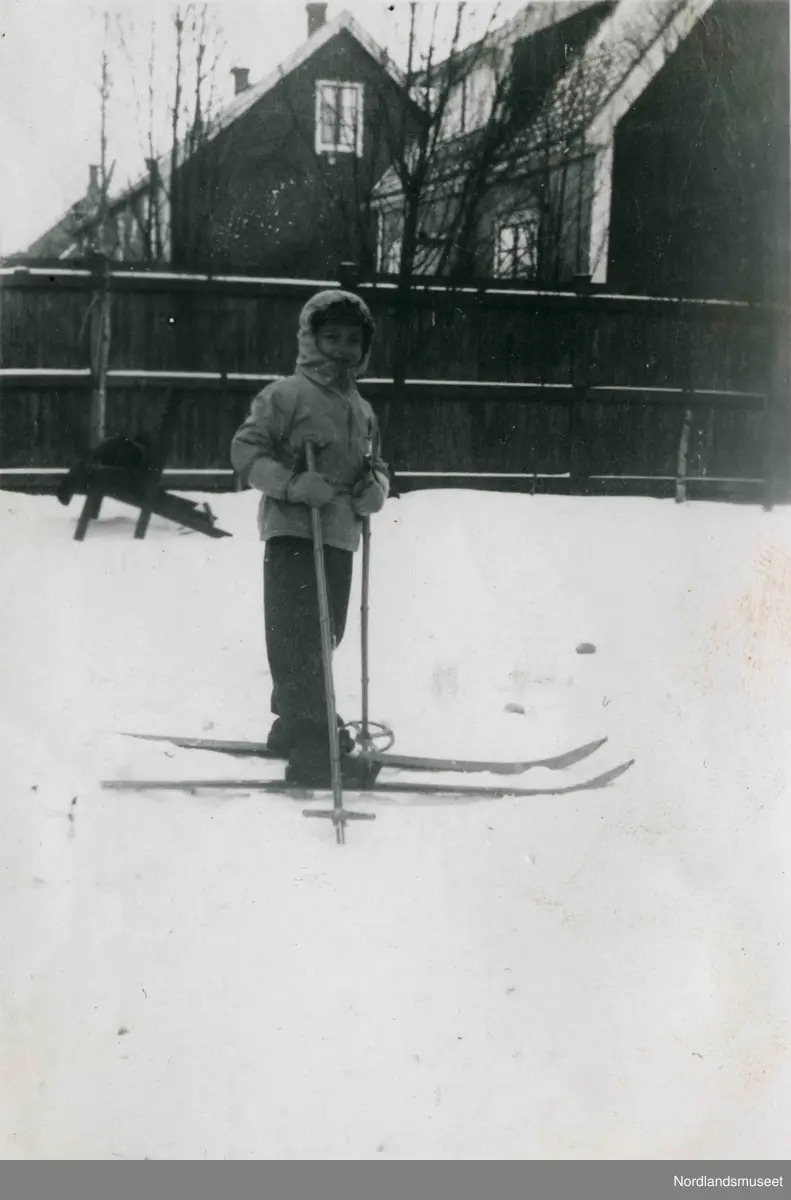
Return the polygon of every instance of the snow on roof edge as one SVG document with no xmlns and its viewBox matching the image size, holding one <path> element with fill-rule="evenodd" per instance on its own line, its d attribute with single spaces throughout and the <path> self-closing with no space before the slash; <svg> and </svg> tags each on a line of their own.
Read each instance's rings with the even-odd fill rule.
<svg viewBox="0 0 791 1200">
<path fill-rule="evenodd" d="M 614 127 L 633 104 L 711 6 L 715 0 L 656 0 L 654 14 L 666 8 L 665 24 L 655 26 L 653 35 L 624 68 L 616 60 L 616 76 L 612 82 L 612 87 L 600 113 L 591 119 L 590 132 L 594 139 L 609 122 Z M 633 28 L 626 24 L 644 0 L 616 0 L 615 6 L 588 41 L 581 59 L 592 58 L 616 33 L 633 32 Z M 382 205 L 400 197 L 401 185 L 392 166 L 378 182 L 374 190 L 374 203 Z M 568 74 L 563 74 L 556 84 L 554 92 L 568 85 Z M 589 7 L 600 0 L 581 0 L 576 11 Z M 536 26 L 530 33 L 538 32 L 542 26 Z M 525 15 L 524 9 L 512 22 Z"/>
</svg>

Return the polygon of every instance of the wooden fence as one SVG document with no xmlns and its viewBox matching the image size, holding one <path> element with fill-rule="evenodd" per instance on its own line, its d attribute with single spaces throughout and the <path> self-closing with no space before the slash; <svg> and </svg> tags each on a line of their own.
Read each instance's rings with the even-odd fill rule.
<svg viewBox="0 0 791 1200">
<path fill-rule="evenodd" d="M 788 312 L 747 303 L 612 295 L 583 285 L 577 290 L 550 292 L 490 284 L 457 287 L 421 282 L 409 300 L 410 374 L 403 389 L 393 385 L 396 288 L 391 281 L 355 284 L 373 311 L 379 329 L 368 375 L 360 387 L 380 414 L 385 446 L 401 490 L 425 486 L 476 486 L 585 493 L 605 492 L 779 500 L 789 493 Z M 187 394 L 169 463 L 172 484 L 201 490 L 234 487 L 228 452 L 230 440 L 258 388 L 293 369 L 299 309 L 315 291 L 339 281 L 215 277 L 114 265 L 110 271 L 111 335 L 107 392 L 107 433 L 132 432 L 155 425 L 166 388 L 183 388 Z M 101 264 L 0 267 L 0 487 L 54 487 L 60 474 L 88 448 L 90 397 L 95 381 L 94 317 L 102 279 Z"/>
</svg>

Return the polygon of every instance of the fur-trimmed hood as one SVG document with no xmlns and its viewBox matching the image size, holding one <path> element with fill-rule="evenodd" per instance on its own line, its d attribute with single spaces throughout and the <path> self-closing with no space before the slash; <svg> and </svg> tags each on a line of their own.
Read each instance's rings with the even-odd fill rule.
<svg viewBox="0 0 791 1200">
<path fill-rule="evenodd" d="M 361 362 L 350 373 L 352 379 L 360 377 L 367 369 L 375 326 L 370 310 L 360 297 L 350 292 L 339 289 L 328 289 L 315 294 L 303 307 L 299 320 L 297 370 L 326 386 L 338 387 L 339 383 L 337 369 L 318 348 L 313 323 L 317 314 L 340 302 L 353 305 L 359 312 L 367 334 L 366 345 Z"/>
</svg>

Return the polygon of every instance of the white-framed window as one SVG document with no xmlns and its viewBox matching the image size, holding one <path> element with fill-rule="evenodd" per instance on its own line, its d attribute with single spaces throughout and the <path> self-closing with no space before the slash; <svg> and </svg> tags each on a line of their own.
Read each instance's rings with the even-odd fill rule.
<svg viewBox="0 0 791 1200">
<path fill-rule="evenodd" d="M 398 210 L 393 208 L 380 210 L 377 219 L 377 271 L 381 274 L 395 275 L 400 271 L 403 236 L 403 214 Z"/>
<path fill-rule="evenodd" d="M 487 62 L 482 62 L 461 79 L 450 91 L 447 99 L 443 125 L 443 137 L 450 138 L 473 132 L 486 124 L 492 114 L 498 86 L 497 74 L 493 65 Z"/>
<path fill-rule="evenodd" d="M 363 152 L 363 109 L 364 89 L 362 84 L 336 81 L 321 81 L 316 81 L 315 104 L 315 148 L 317 153 L 351 153 L 361 156 Z"/>
<path fill-rule="evenodd" d="M 494 275 L 500 278 L 531 278 L 536 274 L 538 267 L 538 257 L 540 216 L 536 210 L 528 210 L 498 219 L 495 224 L 494 251 Z"/>
</svg>

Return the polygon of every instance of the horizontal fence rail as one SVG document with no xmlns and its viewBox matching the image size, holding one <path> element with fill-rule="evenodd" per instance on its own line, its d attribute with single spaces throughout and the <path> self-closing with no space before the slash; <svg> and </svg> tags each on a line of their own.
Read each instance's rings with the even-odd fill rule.
<svg viewBox="0 0 791 1200">
<path fill-rule="evenodd" d="M 617 295 L 589 287 L 549 291 L 475 281 L 461 287 L 415 279 L 406 302 L 393 279 L 354 283 L 374 314 L 378 329 L 368 375 L 359 385 L 379 414 L 387 457 L 395 469 L 398 487 L 472 486 L 529 491 L 601 492 L 764 499 L 788 495 L 788 312 L 775 307 L 712 299 Z M 110 346 L 106 377 L 106 433 L 135 433 L 156 427 L 168 389 L 183 391 L 184 400 L 166 471 L 174 487 L 232 488 L 229 443 L 257 391 L 293 370 L 299 312 L 310 295 L 341 281 L 202 274 L 92 262 L 0 266 L 0 486 L 48 489 L 90 447 L 90 405 L 96 389 L 95 316 L 102 285 L 110 295 Z M 406 379 L 396 382 L 399 338 L 408 347 Z"/>
</svg>

